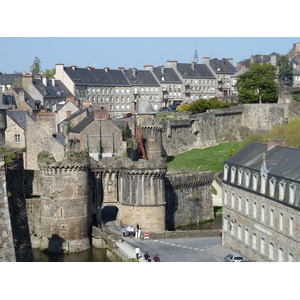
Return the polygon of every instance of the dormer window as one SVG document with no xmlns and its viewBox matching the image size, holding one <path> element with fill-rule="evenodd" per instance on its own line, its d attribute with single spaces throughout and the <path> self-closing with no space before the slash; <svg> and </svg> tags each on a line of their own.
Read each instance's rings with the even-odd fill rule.
<svg viewBox="0 0 300 300">
<path fill-rule="evenodd" d="M 234 166 L 232 167 L 231 168 L 231 181 L 230 179 L 231 183 L 234 183 L 235 179 L 236 167 Z"/>
<path fill-rule="evenodd" d="M 289 204 L 294 204 L 295 198 L 296 187 L 295 183 L 291 183 L 293 184 L 290 184 L 289 189 Z"/>
<path fill-rule="evenodd" d="M 266 190 L 267 177 L 264 173 L 261 177 L 261 187 L 260 192 L 263 194 L 265 194 Z"/>
<path fill-rule="evenodd" d="M 252 188 L 255 192 L 257 190 L 258 180 L 258 175 L 259 174 L 255 173 L 253 175 L 253 181 Z"/>
<path fill-rule="evenodd" d="M 279 200 L 283 201 L 284 199 L 286 184 L 284 181 L 281 181 L 279 184 Z"/>
<path fill-rule="evenodd" d="M 246 170 L 245 173 L 245 187 L 248 188 L 249 188 L 250 182 L 250 176 L 251 174 L 249 170 Z"/>
<path fill-rule="evenodd" d="M 224 168 L 223 179 L 225 181 L 227 181 L 228 175 L 229 166 L 226 164 L 225 166 L 224 164 Z"/>
<path fill-rule="evenodd" d="M 275 188 L 276 182 L 275 178 L 271 178 L 269 182 L 269 195 L 270 197 L 274 197 L 275 192 Z"/>
</svg>

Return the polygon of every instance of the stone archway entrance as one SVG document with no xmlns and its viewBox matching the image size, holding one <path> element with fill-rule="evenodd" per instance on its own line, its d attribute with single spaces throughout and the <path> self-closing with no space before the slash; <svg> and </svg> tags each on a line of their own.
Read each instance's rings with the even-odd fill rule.
<svg viewBox="0 0 300 300">
<path fill-rule="evenodd" d="M 119 210 L 116 206 L 112 205 L 107 205 L 103 207 L 101 211 L 101 219 L 103 224 L 106 224 L 108 222 L 117 220 L 117 215 L 119 211 Z"/>
</svg>

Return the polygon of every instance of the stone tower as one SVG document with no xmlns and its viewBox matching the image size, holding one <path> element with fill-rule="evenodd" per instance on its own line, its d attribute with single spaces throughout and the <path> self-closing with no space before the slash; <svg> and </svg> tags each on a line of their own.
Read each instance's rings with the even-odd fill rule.
<svg viewBox="0 0 300 300">
<path fill-rule="evenodd" d="M 39 164 L 41 171 L 41 184 L 43 193 L 41 197 L 41 236 L 40 249 L 45 251 L 54 253 L 65 252 L 76 252 L 85 250 L 90 248 L 89 235 L 90 207 L 88 180 L 88 175 L 89 177 L 87 158 L 81 157 L 78 153 L 78 157 L 66 158 L 62 163 L 56 163 L 49 153 L 39 153 Z"/>
</svg>

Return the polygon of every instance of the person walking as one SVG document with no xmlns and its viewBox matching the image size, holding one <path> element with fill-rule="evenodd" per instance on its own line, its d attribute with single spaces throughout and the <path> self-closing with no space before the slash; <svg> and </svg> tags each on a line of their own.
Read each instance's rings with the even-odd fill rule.
<svg viewBox="0 0 300 300">
<path fill-rule="evenodd" d="M 147 251 L 144 255 L 145 260 L 149 262 L 151 262 L 151 258 L 149 254 L 148 253 Z"/>
<path fill-rule="evenodd" d="M 122 236 L 125 237 L 126 231 L 125 227 L 123 226 L 121 230 L 122 232 Z"/>
<path fill-rule="evenodd" d="M 153 258 L 154 262 L 160 262 L 160 258 L 159 254 L 155 254 L 155 256 Z"/>
<path fill-rule="evenodd" d="M 140 248 L 138 246 L 135 248 L 136 258 L 138 261 L 140 253 Z"/>
</svg>

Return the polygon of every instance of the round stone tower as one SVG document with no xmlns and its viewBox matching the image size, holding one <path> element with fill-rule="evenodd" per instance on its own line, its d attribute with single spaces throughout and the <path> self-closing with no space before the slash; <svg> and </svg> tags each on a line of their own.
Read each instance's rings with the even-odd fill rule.
<svg viewBox="0 0 300 300">
<path fill-rule="evenodd" d="M 89 176 L 88 165 L 78 157 L 77 160 L 66 160 L 61 163 L 54 162 L 52 157 L 44 153 L 38 155 L 43 158 L 43 162 L 39 162 L 41 173 L 41 188 L 42 192 L 41 203 L 41 236 L 40 249 L 51 253 L 72 252 L 78 252 L 90 248 L 89 235 L 90 206 L 89 199 L 88 176 Z"/>
<path fill-rule="evenodd" d="M 142 229 L 143 232 L 154 231 L 164 231 L 166 227 L 166 210 L 164 180 L 166 172 L 166 167 L 154 165 L 153 163 L 144 161 L 144 166 L 139 166 L 141 160 L 129 168 L 119 170 L 119 197 L 122 208 L 120 211 L 121 215 L 120 218 L 123 224 L 128 224 L 134 226 L 138 224 Z"/>
<path fill-rule="evenodd" d="M 162 155 L 162 129 L 163 129 L 162 125 L 157 124 L 159 125 L 142 125 L 141 128 L 141 134 L 142 136 L 145 140 L 145 148 L 147 156 L 148 160 L 149 159 L 156 157 L 161 157 Z"/>
</svg>

